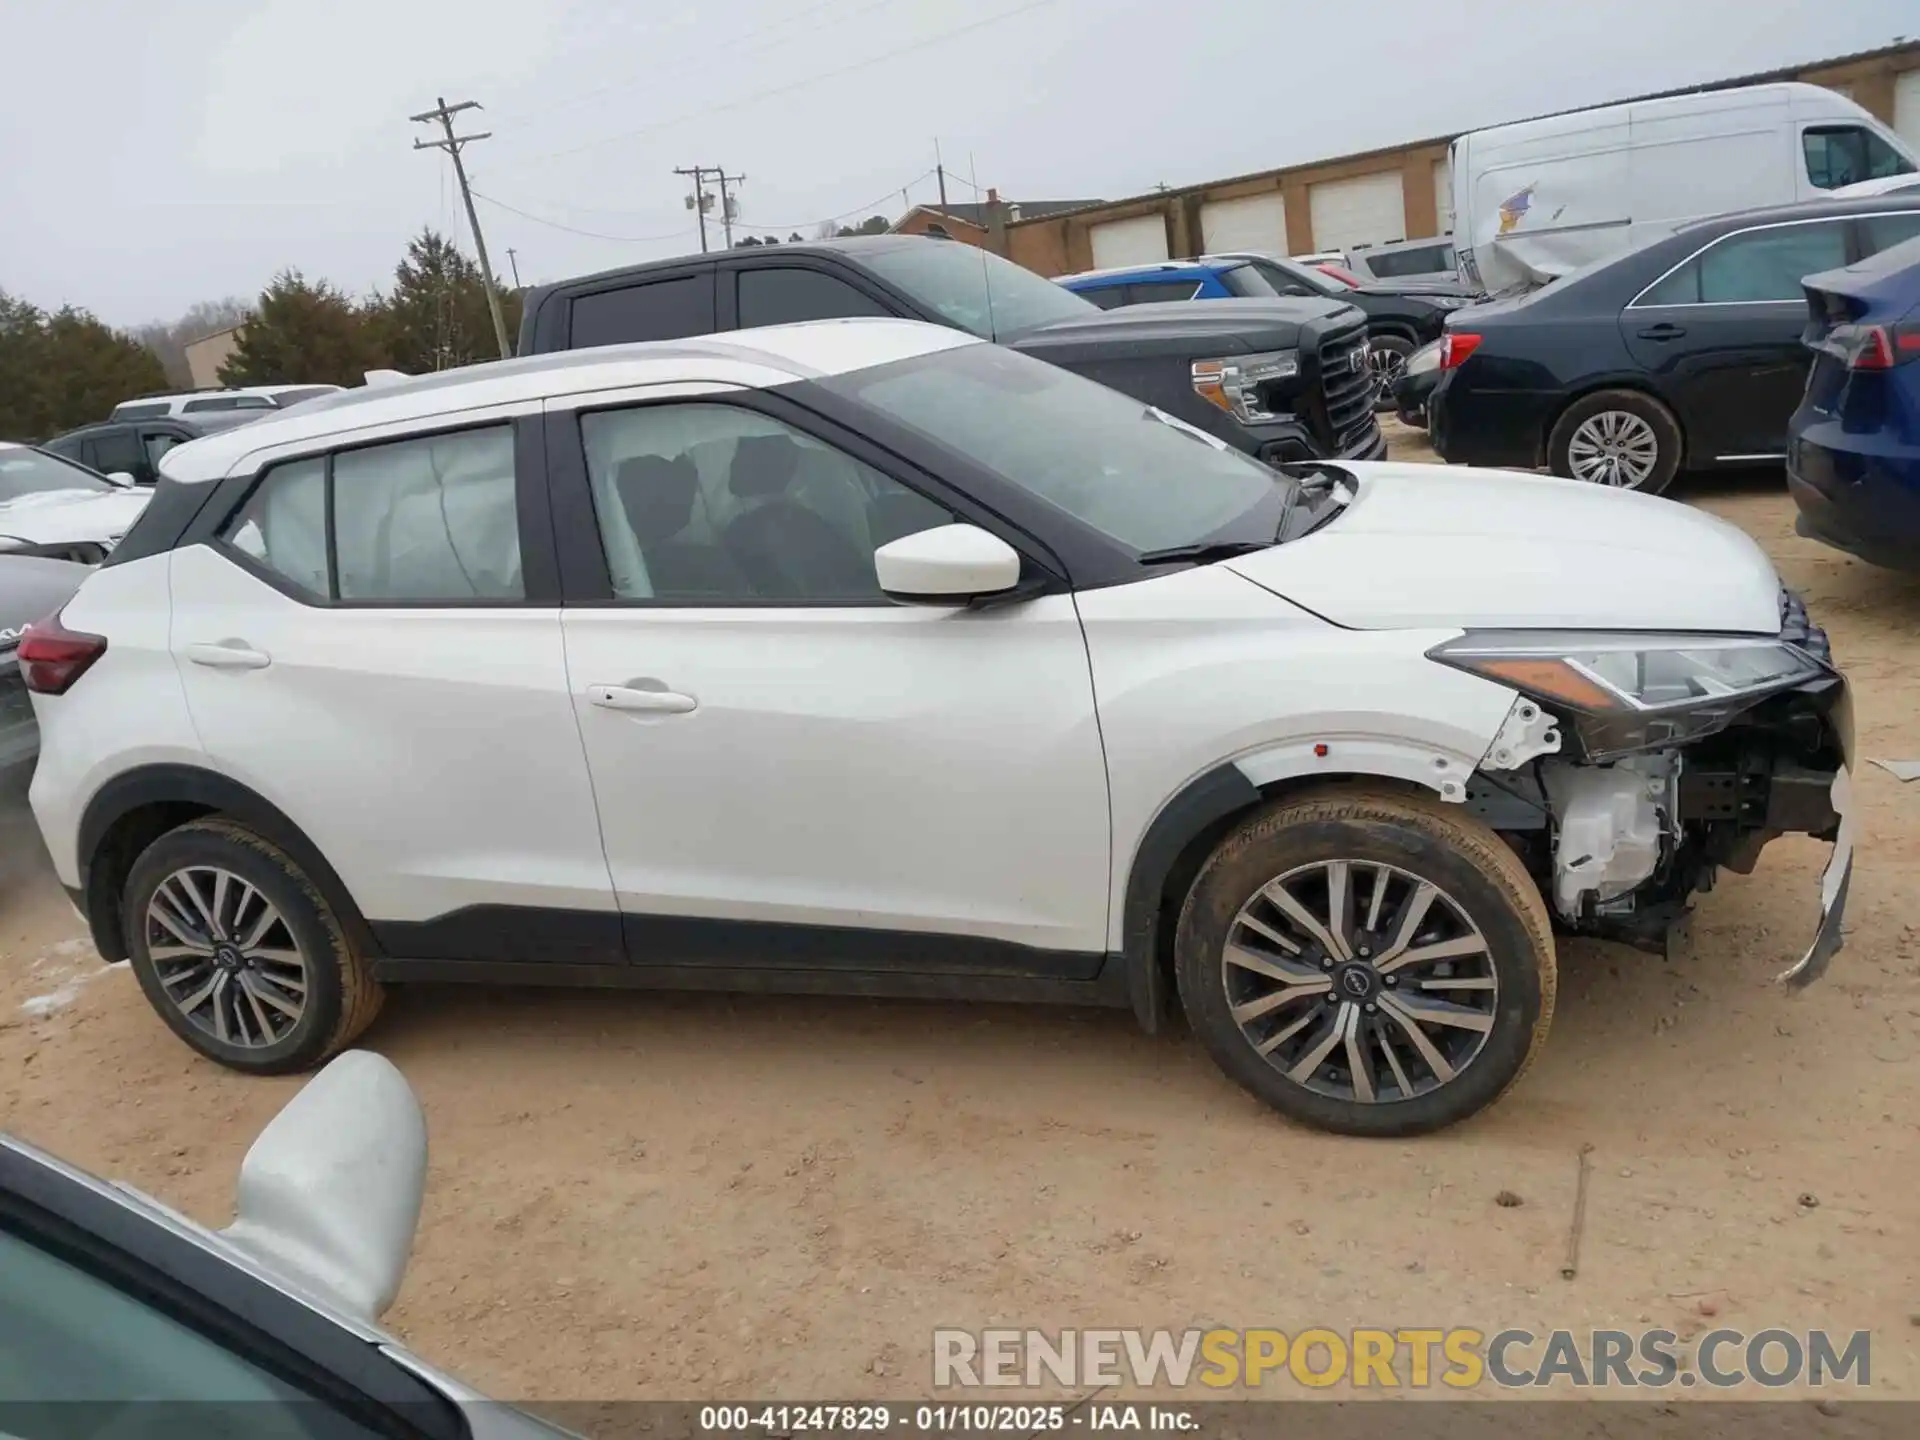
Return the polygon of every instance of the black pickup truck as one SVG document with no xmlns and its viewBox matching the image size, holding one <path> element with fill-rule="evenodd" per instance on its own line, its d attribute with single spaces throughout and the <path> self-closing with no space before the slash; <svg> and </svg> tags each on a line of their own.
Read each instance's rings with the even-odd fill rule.
<svg viewBox="0 0 1920 1440">
<path fill-rule="evenodd" d="M 1138 306 L 1110 313 L 1011 261 L 957 241 L 901 235 L 766 247 L 748 247 L 613 270 L 536 288 L 527 297 L 518 351 L 525 355 L 830 318 L 892 316 L 945 324 L 1047 360 L 1143 400 L 1269 463 L 1330 458 L 1384 459 L 1385 441 L 1374 418 L 1365 314 L 1335 299 L 1258 299 Z"/>
</svg>

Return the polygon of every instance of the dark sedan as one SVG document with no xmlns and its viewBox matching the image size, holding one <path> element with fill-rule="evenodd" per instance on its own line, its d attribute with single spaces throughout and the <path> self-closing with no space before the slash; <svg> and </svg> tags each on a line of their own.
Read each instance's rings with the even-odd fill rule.
<svg viewBox="0 0 1920 1440">
<path fill-rule="evenodd" d="M 1695 223 L 1667 238 L 1579 271 L 1521 297 L 1460 310 L 1448 318 L 1441 354 L 1442 376 L 1428 403 L 1429 431 L 1437 453 L 1452 463 L 1550 469 L 1554 474 L 1658 494 L 1679 470 L 1780 461 L 1785 455 L 1787 425 L 1804 389 L 1810 355 L 1800 341 L 1808 319 L 1802 277 L 1838 268 L 1920 234 L 1920 198 L 1895 195 L 1741 212 Z"/>
</svg>

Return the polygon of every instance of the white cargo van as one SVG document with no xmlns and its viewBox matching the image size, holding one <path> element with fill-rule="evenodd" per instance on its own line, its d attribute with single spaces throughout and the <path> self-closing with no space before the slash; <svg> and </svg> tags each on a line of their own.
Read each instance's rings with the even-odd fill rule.
<svg viewBox="0 0 1920 1440">
<path fill-rule="evenodd" d="M 1538 284 L 1672 232 L 1687 221 L 1748 208 L 1794 203 L 1855 182 L 1916 170 L 1915 156 L 1898 137 L 1856 104 L 1825 88 L 1802 83 L 1775 83 L 1623 103 L 1475 131 L 1456 139 L 1451 151 L 1456 254 L 1464 276 L 1492 293 Z"/>
</svg>

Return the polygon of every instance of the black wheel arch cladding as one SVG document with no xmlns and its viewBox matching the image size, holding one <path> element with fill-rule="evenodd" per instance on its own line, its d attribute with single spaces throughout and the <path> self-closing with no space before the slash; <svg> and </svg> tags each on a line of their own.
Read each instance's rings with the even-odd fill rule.
<svg viewBox="0 0 1920 1440">
<path fill-rule="evenodd" d="M 76 850 L 85 917 L 100 955 L 111 963 L 129 958 L 120 910 L 124 885 L 139 855 L 160 836 L 194 820 L 219 814 L 249 828 L 282 851 L 306 873 L 349 935 L 371 957 L 381 953 L 369 928 L 340 878 L 317 847 L 285 813 L 247 785 L 219 773 L 184 764 L 154 764 L 113 776 L 87 803 L 78 826 Z"/>
<path fill-rule="evenodd" d="M 1192 780 L 1163 805 L 1143 834 L 1131 863 L 1124 900 L 1122 942 L 1128 994 L 1135 1017 L 1147 1034 L 1158 1034 L 1169 1014 L 1172 945 L 1186 885 L 1178 886 L 1180 893 L 1169 897 L 1170 883 L 1184 873 L 1189 884 L 1230 820 L 1262 803 L 1262 793 L 1233 762 L 1219 765 Z"/>
</svg>

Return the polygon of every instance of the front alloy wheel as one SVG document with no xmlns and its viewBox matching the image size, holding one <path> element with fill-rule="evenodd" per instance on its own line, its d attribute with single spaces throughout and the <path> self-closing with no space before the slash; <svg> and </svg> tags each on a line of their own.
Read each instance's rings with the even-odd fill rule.
<svg viewBox="0 0 1920 1440">
<path fill-rule="evenodd" d="M 1351 785 L 1272 804 L 1254 812 L 1220 843 L 1187 895 L 1176 938 L 1175 963 L 1181 1002 L 1197 1035 L 1225 1072 L 1276 1110 L 1318 1128 L 1359 1135 L 1406 1135 L 1436 1130 L 1466 1118 L 1500 1098 L 1530 1063 L 1551 1022 L 1556 972 L 1549 916 L 1539 891 L 1511 848 L 1476 819 L 1435 798 Z"/>
<path fill-rule="evenodd" d="M 1235 916 L 1222 949 L 1221 979 L 1231 1015 L 1254 1052 L 1293 1082 L 1316 1094 L 1361 1104 L 1389 1103 L 1425 1094 L 1453 1080 L 1477 1058 L 1497 1016 L 1498 983 L 1485 938 L 1458 901 L 1427 880 L 1391 865 L 1337 858 L 1300 867 L 1263 886 Z"/>
</svg>

